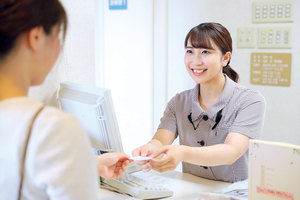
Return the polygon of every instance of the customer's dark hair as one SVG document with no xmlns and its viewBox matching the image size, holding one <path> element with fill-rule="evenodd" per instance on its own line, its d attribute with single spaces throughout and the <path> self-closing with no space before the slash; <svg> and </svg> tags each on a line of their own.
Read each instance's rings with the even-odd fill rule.
<svg viewBox="0 0 300 200">
<path fill-rule="evenodd" d="M 232 52 L 232 40 L 229 31 L 219 23 L 202 23 L 195 27 L 190 30 L 186 37 L 184 44 L 186 49 L 189 40 L 193 48 L 203 48 L 214 49 L 212 44 L 214 44 L 221 50 L 223 55 L 225 55 L 227 51 L 228 52 Z M 230 60 L 229 61 L 225 67 L 223 67 L 223 73 L 225 74 L 234 81 L 238 82 L 239 78 L 239 74 L 235 71 L 229 66 Z"/>
<path fill-rule="evenodd" d="M 18 37 L 23 33 L 35 27 L 42 26 L 46 34 L 50 34 L 53 26 L 58 25 L 62 25 L 63 31 L 63 35 L 64 37 L 66 32 L 67 26 L 67 18 L 66 13 L 61 3 L 57 0 L 1 0 L 0 3 L 0 58 L 6 56 L 13 48 Z"/>
</svg>

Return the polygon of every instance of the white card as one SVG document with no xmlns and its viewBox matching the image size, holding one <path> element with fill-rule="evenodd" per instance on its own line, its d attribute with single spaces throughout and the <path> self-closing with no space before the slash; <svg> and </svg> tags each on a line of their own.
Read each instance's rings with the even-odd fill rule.
<svg viewBox="0 0 300 200">
<path fill-rule="evenodd" d="M 133 156 L 128 159 L 130 159 L 136 161 L 142 161 L 151 160 L 152 158 L 151 157 L 139 156 Z"/>
</svg>

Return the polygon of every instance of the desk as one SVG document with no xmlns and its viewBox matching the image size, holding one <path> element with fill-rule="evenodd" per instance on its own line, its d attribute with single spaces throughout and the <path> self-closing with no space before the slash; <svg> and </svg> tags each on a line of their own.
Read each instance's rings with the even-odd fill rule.
<svg viewBox="0 0 300 200">
<path fill-rule="evenodd" d="M 183 200 L 181 199 L 188 200 L 192 199 L 195 200 L 195 196 L 192 195 L 202 192 L 212 191 L 220 189 L 230 185 L 230 183 L 215 181 L 210 180 L 195 176 L 190 174 L 184 173 L 177 171 L 169 171 L 164 173 L 160 173 L 153 171 L 146 173 L 140 171 L 133 174 L 135 175 L 145 177 L 145 176 L 153 180 L 160 182 L 161 184 L 174 192 L 173 196 L 168 198 L 164 198 L 164 200 Z M 103 189 L 100 189 L 101 195 L 101 200 L 130 200 L 137 199 L 132 197 L 125 195 L 120 194 Z"/>
</svg>

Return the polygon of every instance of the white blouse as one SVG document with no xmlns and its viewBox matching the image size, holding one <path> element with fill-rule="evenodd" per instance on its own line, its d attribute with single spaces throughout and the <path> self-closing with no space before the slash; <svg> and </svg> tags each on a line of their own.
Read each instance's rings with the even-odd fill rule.
<svg viewBox="0 0 300 200">
<path fill-rule="evenodd" d="M 25 171 L 22 194 L 22 199 L 70 199 L 74 200 L 93 199 L 98 199 L 99 193 L 99 176 L 96 169 L 97 164 L 96 157 L 93 155 L 88 137 L 85 133 L 78 120 L 73 116 L 51 107 L 46 106 L 42 111 L 37 118 L 34 124 L 28 146 L 27 155 L 25 163 Z M 0 101 L 0 200 L 14 200 L 17 198 L 20 179 L 20 161 L 24 148 L 25 135 L 27 134 L 29 124 L 33 116 L 41 104 L 27 97 L 21 97 Z"/>
</svg>

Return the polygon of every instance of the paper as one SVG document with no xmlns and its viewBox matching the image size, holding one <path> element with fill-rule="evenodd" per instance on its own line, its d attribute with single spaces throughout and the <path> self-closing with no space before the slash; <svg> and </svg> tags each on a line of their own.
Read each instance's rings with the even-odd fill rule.
<svg viewBox="0 0 300 200">
<path fill-rule="evenodd" d="M 139 156 L 135 156 L 128 158 L 131 160 L 138 161 L 142 161 L 151 160 L 152 158 L 151 157 Z"/>
<path fill-rule="evenodd" d="M 210 194 L 218 194 L 222 196 L 223 197 L 230 197 L 230 199 L 235 200 L 247 200 L 248 198 L 248 179 L 247 179 L 243 181 L 236 182 L 226 187 L 213 192 Z"/>
</svg>

